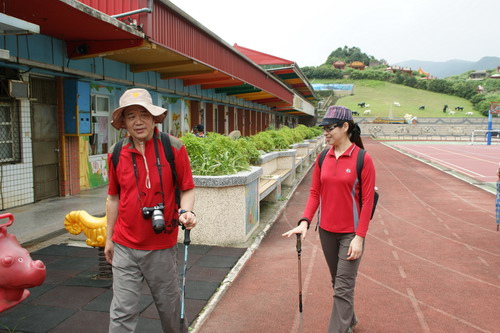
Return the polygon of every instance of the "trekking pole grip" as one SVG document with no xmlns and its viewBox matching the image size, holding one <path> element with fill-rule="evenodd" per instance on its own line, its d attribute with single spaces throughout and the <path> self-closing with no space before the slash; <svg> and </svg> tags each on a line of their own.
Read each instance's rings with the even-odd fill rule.
<svg viewBox="0 0 500 333">
<path fill-rule="evenodd" d="M 296 248 L 298 253 L 302 252 L 301 251 L 301 238 L 302 234 L 296 234 L 297 238 Z"/>
<path fill-rule="evenodd" d="M 185 245 L 189 245 L 191 241 L 190 238 L 190 231 L 192 230 L 188 229 L 185 229 L 184 232 L 184 243 Z"/>
</svg>

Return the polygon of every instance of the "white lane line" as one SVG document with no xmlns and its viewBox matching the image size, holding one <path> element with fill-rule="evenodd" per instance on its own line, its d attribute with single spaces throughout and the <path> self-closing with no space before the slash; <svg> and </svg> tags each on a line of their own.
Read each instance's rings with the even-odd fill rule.
<svg viewBox="0 0 500 333">
<path fill-rule="evenodd" d="M 437 217 L 437 220 L 440 222 L 445 222 L 439 217 Z"/>
<path fill-rule="evenodd" d="M 456 238 L 461 240 L 461 237 L 457 234 L 453 232 L 452 235 L 456 237 Z"/>
<path fill-rule="evenodd" d="M 452 314 L 414 298 L 414 299 L 410 300 L 411 302 L 415 302 L 430 309 L 450 318 L 459 322 L 465 325 L 484 333 L 491 333 L 491 332 L 478 326 L 463 319 L 457 316 Z M 358 274 L 363 277 L 380 286 L 398 295 L 409 299 L 410 297 L 409 295 L 395 289 L 390 286 L 383 283 L 363 273 L 359 272 Z"/>
<path fill-rule="evenodd" d="M 429 264 L 436 266 L 440 268 L 467 278 L 481 283 L 492 287 L 500 290 L 500 284 L 494 284 L 487 281 L 482 280 L 473 276 L 459 271 L 435 262 L 435 261 L 427 259 L 423 257 L 404 249 L 397 246 L 392 245 L 388 242 L 372 234 L 370 237 L 379 241 L 390 245 L 401 252 L 405 253 L 421 260 Z"/>
<path fill-rule="evenodd" d="M 479 261 L 483 263 L 484 265 L 489 266 L 490 266 L 488 262 L 484 259 L 483 258 L 478 256 L 477 259 L 478 257 Z"/>
<path fill-rule="evenodd" d="M 394 246 L 392 241 L 393 240 L 389 238 L 387 241 L 387 242 L 390 246 Z"/>
<path fill-rule="evenodd" d="M 452 169 L 456 170 L 460 170 L 464 173 L 469 175 L 470 176 L 477 176 L 483 178 L 487 177 L 487 176 L 462 167 L 456 164 L 451 163 L 447 161 L 443 160 L 431 155 L 426 154 L 410 148 L 407 149 L 412 152 L 414 154 L 420 157 L 426 158 L 431 161 L 436 162 L 444 166 L 450 167 Z M 491 161 L 486 161 L 489 162 Z"/>
<path fill-rule="evenodd" d="M 390 214 L 396 219 L 410 225 L 414 226 L 414 227 L 434 235 L 436 236 L 447 240 L 453 242 L 463 245 L 465 245 L 466 244 L 461 241 L 457 240 L 456 239 L 444 236 L 442 233 L 435 232 L 411 222 L 406 219 L 402 218 L 398 215 L 394 214 L 382 205 L 381 204 L 381 209 L 387 211 L 389 215 Z M 493 256 L 500 257 L 500 253 L 493 252 L 488 250 L 482 249 L 478 247 L 473 247 L 474 250 L 480 251 L 489 255 Z M 490 231 L 493 233 L 498 233 L 495 231 Z"/>
<path fill-rule="evenodd" d="M 407 276 L 402 266 L 400 266 L 398 267 L 400 275 L 403 279 L 405 279 L 407 278 Z"/>
<path fill-rule="evenodd" d="M 389 231 L 386 229 L 383 230 L 385 235 L 389 235 Z"/>
<path fill-rule="evenodd" d="M 451 230 L 451 228 L 446 224 L 444 224 L 445 228 L 448 228 L 446 229 Z"/>
<path fill-rule="evenodd" d="M 392 253 L 395 260 L 398 261 L 399 260 L 399 256 L 397 252 L 394 250 L 393 249 Z"/>
<path fill-rule="evenodd" d="M 420 308 L 418 300 L 417 300 L 413 291 L 412 288 L 407 288 L 407 293 L 411 301 L 413 307 L 415 311 L 421 327 L 424 332 L 430 332 L 430 329 L 425 319 L 425 317 L 423 313 Z"/>
</svg>

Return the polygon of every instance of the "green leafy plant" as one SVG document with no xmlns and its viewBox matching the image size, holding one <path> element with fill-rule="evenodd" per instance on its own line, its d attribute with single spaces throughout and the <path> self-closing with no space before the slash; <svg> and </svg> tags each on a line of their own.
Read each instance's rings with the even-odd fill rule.
<svg viewBox="0 0 500 333">
<path fill-rule="evenodd" d="M 240 151 L 242 151 L 247 158 L 249 163 L 251 164 L 255 164 L 259 161 L 261 153 L 260 152 L 255 144 L 251 138 L 243 137 L 236 140 L 236 142 L 237 146 Z"/>
<path fill-rule="evenodd" d="M 233 174 L 243 170 L 248 170 L 249 166 L 249 160 L 244 149 L 234 139 L 214 133 L 208 133 L 206 138 L 200 138 L 191 134 L 187 134 L 181 138 L 188 152 L 191 162 L 193 174 L 198 175 L 220 175 Z"/>
<path fill-rule="evenodd" d="M 227 175 L 236 173 L 240 171 L 247 170 L 251 164 L 256 165 L 259 161 L 261 153 L 265 153 L 275 150 L 285 150 L 290 149 L 290 145 L 297 142 L 301 142 L 306 138 L 312 138 L 322 134 L 322 130 L 318 127 L 311 128 L 304 125 L 300 125 L 293 129 L 287 127 L 283 127 L 278 130 L 269 130 L 262 132 L 250 137 L 242 137 L 236 140 L 216 133 L 207 133 L 206 138 L 201 138 L 189 133 L 184 135 L 181 140 L 184 144 L 189 155 L 193 174 L 196 175 Z"/>
<path fill-rule="evenodd" d="M 251 137 L 251 139 L 257 150 L 260 150 L 265 152 L 269 152 L 275 149 L 275 147 L 273 139 L 271 135 L 268 131 L 264 131 L 257 134 Z"/>
<path fill-rule="evenodd" d="M 278 130 L 270 130 L 272 131 L 268 131 L 272 139 L 274 144 L 275 150 L 282 150 L 289 149 L 290 143 L 285 136 L 281 134 Z"/>
</svg>

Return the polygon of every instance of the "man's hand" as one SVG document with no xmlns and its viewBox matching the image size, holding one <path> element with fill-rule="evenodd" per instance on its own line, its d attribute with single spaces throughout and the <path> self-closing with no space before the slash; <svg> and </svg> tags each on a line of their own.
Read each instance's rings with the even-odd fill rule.
<svg viewBox="0 0 500 333">
<path fill-rule="evenodd" d="M 179 221 L 185 228 L 189 230 L 193 229 L 196 225 L 196 217 L 192 212 L 188 211 L 179 215 Z"/>
<path fill-rule="evenodd" d="M 114 252 L 114 244 L 111 240 L 107 240 L 106 243 L 104 251 L 106 260 L 109 264 L 113 264 L 112 263 Z"/>
</svg>

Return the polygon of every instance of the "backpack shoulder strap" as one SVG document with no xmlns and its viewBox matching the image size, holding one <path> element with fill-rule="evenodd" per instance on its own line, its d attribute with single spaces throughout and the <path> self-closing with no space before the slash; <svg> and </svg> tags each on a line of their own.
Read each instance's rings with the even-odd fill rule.
<svg viewBox="0 0 500 333">
<path fill-rule="evenodd" d="M 122 148 L 124 139 L 122 139 L 118 141 L 113 148 L 112 155 L 112 162 L 114 166 L 114 167 L 116 171 L 119 161 L 120 153 Z"/>
<path fill-rule="evenodd" d="M 182 208 L 180 206 L 180 190 L 178 186 L 176 169 L 175 166 L 175 158 L 170 140 L 168 133 L 160 132 L 161 141 L 164 149 L 165 156 L 170 166 L 172 177 L 173 183 L 175 187 L 175 200 L 178 208 Z"/>
<path fill-rule="evenodd" d="M 318 162 L 318 164 L 321 171 L 322 164 L 326 156 L 326 155 L 330 149 L 330 147 L 328 147 L 324 149 L 323 150 L 320 154 Z"/>
<path fill-rule="evenodd" d="M 360 208 L 362 204 L 362 188 L 361 183 L 362 185 L 361 175 L 364 164 L 364 157 L 366 152 L 365 150 L 360 148 L 359 152 L 358 153 L 356 166 L 358 182 L 360 187 L 359 196 L 359 198 Z"/>
<path fill-rule="evenodd" d="M 175 159 L 173 152 L 172 147 L 168 133 L 160 132 L 161 141 L 164 149 L 165 155 L 167 160 L 171 166 L 176 164 L 173 164 Z M 175 173 L 175 169 L 174 167 L 174 171 Z"/>
</svg>

